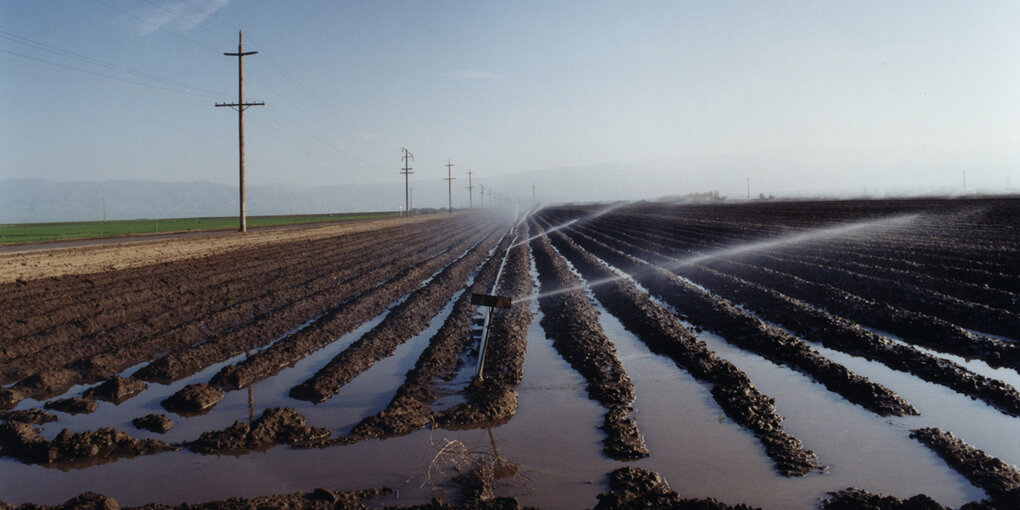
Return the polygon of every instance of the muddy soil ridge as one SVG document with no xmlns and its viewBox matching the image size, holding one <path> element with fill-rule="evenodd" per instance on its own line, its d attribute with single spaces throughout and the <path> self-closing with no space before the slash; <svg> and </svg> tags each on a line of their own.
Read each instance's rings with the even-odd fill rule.
<svg viewBox="0 0 1020 510">
<path fill-rule="evenodd" d="M 12 408 L 21 398 L 47 399 L 62 393 L 75 384 L 102 380 L 131 366 L 182 348 L 189 352 L 194 346 L 216 351 L 208 357 L 185 357 L 193 365 L 178 370 L 189 374 L 248 345 L 248 340 L 240 338 L 253 327 L 266 332 L 278 327 L 282 333 L 308 319 L 303 311 L 321 290 L 335 284 L 329 275 L 336 275 L 345 257 L 388 246 L 388 238 L 365 230 L 349 250 L 346 239 L 319 235 L 293 243 L 255 243 L 256 249 L 214 255 L 196 260 L 183 260 L 87 275 L 75 274 L 0 285 L 0 314 L 10 319 L 10 327 L 0 332 L 0 378 L 3 384 L 18 381 L 13 387 L 0 390 L 0 408 Z M 381 228 L 405 240 L 442 239 L 470 227 L 478 228 L 482 223 L 463 216 L 424 223 L 426 232 L 415 232 L 411 226 Z M 222 342 L 209 340 L 225 335 L 237 344 L 220 353 Z M 48 253 L 56 260 L 65 260 L 67 252 Z M 153 381 L 167 374 L 171 380 L 180 373 L 154 374 Z M 295 309 L 291 315 L 281 313 L 285 307 Z"/>
<path fill-rule="evenodd" d="M 1020 508 L 1020 470 L 970 445 L 961 439 L 956 437 L 952 433 L 943 431 L 937 428 L 923 428 L 911 431 L 910 437 L 916 439 L 940 456 L 954 469 L 965 477 L 974 485 L 984 490 L 991 496 L 993 504 L 1005 508 Z"/>
<path fill-rule="evenodd" d="M 323 440 L 331 434 L 330 429 L 309 426 L 304 416 L 292 408 L 271 408 L 264 411 L 260 417 L 250 424 L 238 421 L 224 430 L 205 432 L 195 441 L 187 445 L 192 451 L 209 454 L 239 454 L 269 448 L 279 444 L 295 446 L 307 444 Z"/>
<path fill-rule="evenodd" d="M 192 416 L 206 412 L 218 403 L 225 396 L 223 391 L 204 383 L 194 383 L 186 386 L 161 402 L 162 407 L 183 416 Z"/>
<path fill-rule="evenodd" d="M 634 387 L 616 354 L 616 350 L 598 323 L 598 314 L 588 302 L 579 280 L 570 270 L 563 259 L 553 249 L 543 235 L 530 240 L 540 283 L 539 306 L 543 313 L 541 324 L 554 347 L 574 369 L 585 378 L 589 396 L 600 402 L 607 409 L 601 429 L 605 432 L 604 451 L 613 459 L 635 459 L 645 457 L 650 454 L 631 414 L 635 393 Z"/>
<path fill-rule="evenodd" d="M 93 399 L 97 399 L 119 404 L 143 391 L 148 386 L 143 382 L 133 378 L 125 378 L 118 375 L 106 380 L 102 383 L 83 392 L 83 397 Z"/>
<path fill-rule="evenodd" d="M 916 495 L 906 499 L 901 499 L 894 496 L 879 495 L 866 492 L 860 489 L 852 487 L 841 491 L 830 492 L 820 505 L 822 510 L 859 510 L 863 509 L 876 510 L 953 510 L 940 504 L 923 494 Z M 969 503 L 960 509 L 975 510 L 994 510 L 994 508 L 978 503 Z"/>
<path fill-rule="evenodd" d="M 632 243 L 640 243 L 647 248 L 642 252 L 657 264 L 673 264 L 679 275 L 735 303 L 739 303 L 752 311 L 757 315 L 797 334 L 802 338 L 842 352 L 879 361 L 892 369 L 909 373 L 933 383 L 942 385 L 984 402 L 1010 416 L 1020 416 L 1020 392 L 1008 384 L 972 372 L 950 361 L 922 352 L 911 346 L 896 343 L 845 319 L 769 288 L 700 264 L 680 264 L 676 254 L 665 255 L 671 248 L 644 237 L 640 238 L 620 230 L 612 230 L 613 234 Z"/>
<path fill-rule="evenodd" d="M 510 309 L 494 309 L 490 327 L 490 341 L 487 347 L 483 384 L 466 388 L 463 393 L 467 401 L 435 415 L 436 424 L 442 427 L 475 426 L 480 423 L 504 421 L 512 417 L 518 407 L 517 394 L 513 388 L 522 381 L 525 352 L 527 348 L 527 329 L 533 318 L 528 303 L 521 301 L 513 304 Z M 505 262 L 497 283 L 496 295 L 509 297 L 513 300 L 524 298 L 531 292 L 530 258 L 526 243 L 515 244 L 528 237 L 527 223 L 521 222 L 515 226 L 510 248 L 503 255 Z"/>
<path fill-rule="evenodd" d="M 498 268 L 510 244 L 510 237 L 505 235 L 475 275 L 472 283 L 456 300 L 450 314 L 432 338 L 412 369 L 406 375 L 404 382 L 384 409 L 375 415 L 366 417 L 353 428 L 349 436 L 352 440 L 356 440 L 406 434 L 423 428 L 435 419 L 431 404 L 439 397 L 434 384 L 437 379 L 452 380 L 458 367 L 458 362 L 472 344 L 471 322 L 477 308 L 470 303 L 472 294 L 485 294 L 491 290 Z"/>
<path fill-rule="evenodd" d="M 978 300 L 991 293 L 999 296 L 1000 314 L 1015 310 L 1020 286 L 1015 268 L 1015 248 L 999 241 L 1004 233 L 991 229 L 980 229 L 970 226 L 961 237 L 979 233 L 972 246 L 1002 246 L 1001 254 L 987 248 L 964 257 L 967 245 L 939 245 L 934 255 L 918 257 L 930 240 L 951 236 L 942 232 L 924 239 L 914 239 L 908 234 L 898 233 L 876 241 L 857 238 L 845 241 L 798 244 L 796 251 L 768 250 L 750 260 L 707 259 L 704 264 L 778 291 L 863 324 L 898 335 L 909 341 L 941 351 L 984 360 L 993 365 L 1020 368 L 1020 351 L 1015 345 L 969 331 L 952 321 L 960 321 L 979 331 L 990 328 L 964 321 L 993 306 L 985 305 L 974 311 L 963 299 L 952 298 L 953 306 L 963 306 L 964 312 L 940 313 L 938 307 L 923 307 L 967 287 L 976 287 L 977 291 L 966 293 Z M 724 229 L 700 229 L 683 226 L 689 221 L 655 216 L 655 221 L 630 215 L 623 218 L 599 218 L 599 229 L 606 229 L 616 237 L 629 238 L 641 245 L 660 244 L 673 257 L 701 255 L 732 246 L 733 240 Z M 880 280 L 881 285 L 859 285 L 854 275 L 860 274 L 861 268 L 836 274 L 830 266 L 835 261 L 855 257 L 868 262 L 866 269 L 880 271 L 889 266 L 898 267 L 897 280 Z M 1014 258 L 983 278 L 968 281 L 968 271 L 984 264 L 993 256 L 1004 261 Z M 906 285 L 907 289 L 898 288 L 904 278 L 936 283 L 934 287 L 924 288 L 917 285 Z M 991 330 L 1010 336 L 1000 328 L 1016 319 L 1008 317 L 1002 320 L 984 319 L 995 324 Z M 925 225 L 917 230 L 940 230 L 939 226 Z M 946 282 L 947 274 L 964 279 Z M 810 212 L 825 214 L 824 208 Z M 825 265 L 816 263 L 820 257 Z"/>
<path fill-rule="evenodd" d="M 102 461 L 123 457 L 153 454 L 178 449 L 178 447 L 167 443 L 151 439 L 136 439 L 114 428 L 102 428 L 97 430 L 74 433 L 67 429 L 62 430 L 52 441 L 45 440 L 40 434 L 41 430 L 29 423 L 14 421 L 8 421 L 0 425 L 0 454 L 16 458 L 24 463 L 48 465 L 76 462 L 82 463 Z"/>
<path fill-rule="evenodd" d="M 560 232 L 549 233 L 550 241 L 581 273 L 587 281 L 606 281 L 591 288 L 596 299 L 630 331 L 646 344 L 652 352 L 669 357 L 681 368 L 689 372 L 693 377 L 711 384 L 713 397 L 726 414 L 738 424 L 752 432 L 762 443 L 779 472 L 785 476 L 802 476 L 819 467 L 815 454 L 804 448 L 801 442 L 784 431 L 773 400 L 760 392 L 744 373 L 727 361 L 720 358 L 690 331 L 681 325 L 671 313 L 656 304 L 625 279 L 609 280 L 616 276 L 606 265 L 582 249 Z"/>
<path fill-rule="evenodd" d="M 383 321 L 335 357 L 306 381 L 293 388 L 290 393 L 292 397 L 315 402 L 322 402 L 336 394 L 345 385 L 376 362 L 393 354 L 398 347 L 426 328 L 430 320 L 441 311 L 459 289 L 463 288 L 468 275 L 477 267 L 499 239 L 499 233 L 493 230 L 479 242 L 475 239 L 451 249 L 451 256 L 436 261 L 447 264 L 428 284 L 413 291 L 406 299 L 391 310 Z M 426 276 L 438 268 L 428 267 L 432 270 Z"/>
<path fill-rule="evenodd" d="M 665 479 L 657 473 L 636 467 L 624 467 L 615 470 L 609 474 L 609 483 L 610 491 L 597 496 L 598 500 L 595 510 L 634 510 L 657 509 L 696 510 L 750 510 L 754 508 L 741 503 L 732 507 L 713 498 L 699 499 L 685 499 L 670 489 Z"/>
<path fill-rule="evenodd" d="M 314 510 L 366 510 L 371 507 L 386 510 L 506 510 L 535 509 L 532 507 L 522 507 L 514 498 L 496 498 L 458 503 L 451 503 L 435 498 L 428 503 L 406 506 L 373 504 L 372 500 L 381 496 L 393 494 L 394 490 L 387 488 L 340 491 L 318 488 L 311 491 L 246 498 L 237 497 L 224 500 L 201 503 L 182 503 L 178 505 L 152 504 L 135 507 L 124 507 L 125 510 L 242 510 L 265 509 Z M 122 508 L 114 498 L 91 492 L 86 492 L 66 501 L 63 505 L 47 506 L 28 504 L 16 506 L 0 502 L 0 510 L 118 510 Z"/>
<path fill-rule="evenodd" d="M 841 365 L 829 360 L 797 338 L 742 311 L 727 300 L 711 294 L 679 278 L 673 273 L 626 253 L 640 248 L 583 227 L 579 230 L 571 227 L 569 231 L 572 239 L 587 250 L 627 273 L 660 299 L 671 306 L 682 319 L 720 335 L 728 342 L 805 374 L 846 399 L 881 416 L 918 415 L 917 410 L 904 399 L 889 389 L 851 372 Z"/>
<path fill-rule="evenodd" d="M 248 314 L 234 318 L 225 324 L 236 324 L 212 338 L 170 353 L 143 367 L 134 376 L 147 380 L 166 382 L 188 376 L 209 365 L 269 344 L 277 350 L 294 342 L 293 333 L 301 329 L 311 316 L 318 324 L 325 317 L 334 317 L 345 302 L 388 279 L 446 250 L 478 229 L 454 223 L 430 231 L 384 240 L 369 240 L 349 246 L 335 246 L 335 252 L 319 253 L 322 248 L 298 251 L 302 256 L 282 272 L 287 278 L 262 287 L 257 280 L 241 288 L 261 293 L 256 297 L 245 301 L 240 294 L 228 304 L 228 308 L 251 308 Z M 291 348 L 293 360 L 300 359 L 307 351 Z M 293 254 L 280 254 L 280 264 L 293 260 Z M 429 243 L 425 250 L 413 250 L 417 242 Z M 250 304 L 241 307 L 242 302 Z"/>
</svg>

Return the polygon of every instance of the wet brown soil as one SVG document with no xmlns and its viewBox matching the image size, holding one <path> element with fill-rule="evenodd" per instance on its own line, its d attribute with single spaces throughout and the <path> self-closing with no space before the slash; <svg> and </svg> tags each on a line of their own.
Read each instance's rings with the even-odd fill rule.
<svg viewBox="0 0 1020 510">
<path fill-rule="evenodd" d="M 341 283 L 330 294 L 337 296 L 308 324 L 288 332 L 273 344 L 238 363 L 225 367 L 213 377 L 212 384 L 227 389 L 239 389 L 273 375 L 283 368 L 294 363 L 380 313 L 397 298 L 411 291 L 426 277 L 458 254 L 456 246 L 467 245 L 479 232 L 474 229 L 468 232 L 460 232 L 425 248 L 411 251 L 404 247 L 392 259 L 392 254 L 365 258 L 376 263 L 361 273 Z"/>
<path fill-rule="evenodd" d="M 331 339 L 327 337 L 310 342 L 307 337 L 322 329 L 338 316 L 347 316 L 350 302 L 355 296 L 375 296 L 369 291 L 384 292 L 375 288 L 395 275 L 413 271 L 414 267 L 445 251 L 469 234 L 463 227 L 458 231 L 450 230 L 459 226 L 454 224 L 416 235 L 411 238 L 371 242 L 346 253 L 338 246 L 339 254 L 331 254 L 326 258 L 315 252 L 301 254 L 303 264 L 288 265 L 283 274 L 290 275 L 286 282 L 276 284 L 285 287 L 276 291 L 261 289 L 258 300 L 269 302 L 250 311 L 248 315 L 239 317 L 241 324 L 215 337 L 162 357 L 139 370 L 134 376 L 147 380 L 166 382 L 183 378 L 213 363 L 220 362 L 254 348 L 270 345 L 238 372 L 237 384 L 253 382 L 259 378 L 274 374 L 280 368 L 294 362 Z M 412 246 L 398 244 L 404 242 L 419 242 L 433 240 L 427 249 L 412 251 Z M 254 282 L 244 284 L 244 289 L 258 289 Z M 243 375 L 251 376 L 251 381 L 242 380 Z M 312 328 L 304 327 L 311 318 Z M 437 235 L 446 237 L 435 239 Z"/>
<path fill-rule="evenodd" d="M 72 397 L 49 401 L 44 404 L 44 408 L 50 410 L 54 410 L 70 414 L 89 414 L 93 412 L 98 408 L 98 404 L 95 400 L 76 397 Z"/>
<path fill-rule="evenodd" d="M 897 343 L 865 329 L 848 320 L 771 289 L 699 264 L 686 264 L 677 267 L 677 273 L 685 278 L 753 311 L 756 315 L 779 325 L 807 340 L 816 342 L 828 348 L 878 361 L 893 369 L 909 373 L 929 382 L 943 385 L 961 393 L 983 401 L 1010 416 L 1020 416 L 1020 392 L 1011 386 L 1000 381 L 976 374 L 952 362 L 922 352 L 910 346 Z M 664 264 L 677 263 L 677 258 L 663 255 L 669 248 L 645 238 L 640 241 L 648 248 L 641 252 L 650 262 Z M 621 231 L 614 231 L 614 235 L 637 242 L 638 238 Z"/>
<path fill-rule="evenodd" d="M 25 409 L 27 410 L 11 411 L 4 413 L 0 413 L 0 420 L 9 421 L 14 421 L 38 425 L 51 422 L 58 421 L 58 417 L 48 412 L 37 409 Z"/>
<path fill-rule="evenodd" d="M 619 279 L 591 287 L 592 292 L 601 304 L 654 352 L 670 357 L 676 364 L 698 379 L 711 383 L 713 397 L 730 418 L 756 435 L 776 465 L 776 469 L 785 476 L 798 476 L 806 474 L 819 467 L 814 453 L 804 448 L 800 441 L 783 431 L 781 423 L 782 419 L 776 411 L 773 400 L 762 394 L 742 371 L 714 353 L 689 330 L 681 325 L 671 313 L 656 304 L 625 279 Z M 601 281 L 617 276 L 608 267 L 557 231 L 550 234 L 550 241 L 588 281 Z"/>
<path fill-rule="evenodd" d="M 598 495 L 598 503 L 594 510 L 629 510 L 662 509 L 691 510 L 752 510 L 753 507 L 742 504 L 731 506 L 712 498 L 702 499 L 685 499 L 670 489 L 668 483 L 658 473 L 635 467 L 622 467 L 609 474 L 609 492 Z"/>
<path fill-rule="evenodd" d="M 573 275 L 563 259 L 553 251 L 545 237 L 537 237 L 530 242 L 540 281 L 539 306 L 544 315 L 541 324 L 556 350 L 585 378 L 589 395 L 608 409 L 601 428 L 606 434 L 603 451 L 614 459 L 635 459 L 648 456 L 649 452 L 631 414 L 635 394 L 634 387 L 616 354 L 616 349 L 600 327 L 596 312 L 588 302 L 577 277 Z M 542 296 L 551 292 L 558 293 Z"/>
<path fill-rule="evenodd" d="M 172 505 L 150 504 L 139 507 L 125 507 L 139 510 L 241 510 L 281 508 L 297 510 L 345 510 L 366 509 L 364 502 L 393 492 L 389 489 L 375 489 L 352 491 L 334 491 L 319 488 L 307 493 L 303 492 L 281 495 L 275 495 L 252 498 L 233 498 L 226 500 L 203 503 Z M 69 500 L 62 505 L 50 506 L 41 506 L 28 504 L 19 506 L 8 505 L 0 502 L 0 510 L 117 510 L 121 508 L 115 499 L 91 492 L 87 492 Z"/>
<path fill-rule="evenodd" d="M 1020 353 L 1016 345 L 967 331 L 964 327 L 1008 336 L 1016 331 L 1016 309 L 1020 287 L 1017 276 L 1014 262 L 1006 263 L 1015 247 L 1001 241 L 1001 235 L 992 224 L 983 229 L 971 224 L 954 231 L 951 224 L 924 224 L 924 231 L 936 230 L 936 234 L 927 238 L 901 234 L 880 240 L 860 239 L 850 242 L 798 246 L 796 251 L 769 250 L 749 261 L 709 260 L 705 264 L 804 301 L 864 325 L 891 332 L 917 344 L 966 357 L 982 359 L 995 366 L 1020 367 Z M 729 233 L 678 226 L 688 221 L 655 216 L 655 220 L 632 218 L 601 221 L 617 236 L 637 238 L 642 245 L 660 243 L 673 256 L 680 257 L 733 246 Z M 816 261 L 821 253 L 828 265 L 848 258 L 865 256 L 870 264 L 847 271 L 836 271 L 828 266 L 802 260 Z M 959 293 L 956 289 L 974 287 L 978 290 L 964 295 L 976 295 L 974 303 L 981 303 L 981 296 L 996 294 L 998 305 L 979 305 L 945 295 Z M 983 278 L 969 279 L 966 273 L 991 261 L 1002 260 L 1004 264 Z M 899 267 L 898 280 L 873 279 L 865 273 L 890 266 Z M 930 238 L 948 242 L 934 254 L 925 255 L 919 247 L 931 243 Z M 947 301 L 958 310 L 951 313 L 930 304 Z M 903 283 L 904 278 L 936 283 L 928 287 Z M 996 204 L 995 209 L 1006 214 L 1014 204 Z M 832 211 L 817 207 L 809 213 L 823 216 Z M 972 244 L 968 246 L 955 240 L 968 238 Z M 983 250 L 971 252 L 970 246 L 983 246 Z M 881 253 L 883 256 L 863 255 L 862 252 Z M 960 207 L 944 203 L 938 208 Z M 985 317 L 979 322 L 971 322 L 974 317 Z M 954 276 L 961 280 L 945 281 Z"/>
<path fill-rule="evenodd" d="M 951 466 L 976 486 L 983 489 L 991 496 L 993 505 L 1005 508 L 1020 508 L 1020 470 L 1003 462 L 968 444 L 951 433 L 934 428 L 925 428 L 912 431 L 911 436 L 929 448 L 941 457 Z"/>
<path fill-rule="evenodd" d="M 147 430 L 158 433 L 166 433 L 173 427 L 174 422 L 165 415 L 152 413 L 132 420 L 132 424 L 137 428 Z"/>
<path fill-rule="evenodd" d="M 83 392 L 83 397 L 111 402 L 115 404 L 119 404 L 136 395 L 145 389 L 148 386 L 143 382 L 133 378 L 126 378 L 118 376 L 114 376 L 100 384 Z"/>
<path fill-rule="evenodd" d="M 476 238 L 453 248 L 447 257 L 437 257 L 434 264 L 426 265 L 409 283 L 414 284 L 431 274 L 443 264 L 449 264 L 426 285 L 412 292 L 408 298 L 393 308 L 382 322 L 334 358 L 309 379 L 292 389 L 290 393 L 292 397 L 315 402 L 321 402 L 334 395 L 346 384 L 377 361 L 393 354 L 396 348 L 423 330 L 429 322 L 450 300 L 457 291 L 464 288 L 467 277 L 476 269 L 499 239 L 497 232 L 492 232 L 479 243 Z M 467 253 L 463 254 L 465 248 L 477 242 Z"/>
<path fill-rule="evenodd" d="M 0 336 L 0 381 L 18 383 L 0 392 L 0 407 L 9 409 L 21 398 L 46 399 L 64 392 L 69 386 L 83 382 L 98 382 L 140 362 L 159 359 L 169 351 L 183 353 L 140 373 L 152 380 L 165 382 L 176 379 L 249 348 L 253 338 L 263 343 L 300 325 L 322 307 L 341 301 L 347 294 L 329 295 L 336 282 L 361 270 L 360 264 L 373 262 L 372 252 L 389 253 L 390 246 L 445 243 L 451 235 L 479 224 L 469 217 L 460 216 L 439 221 L 376 223 L 374 229 L 357 231 L 347 238 L 327 234 L 349 230 L 309 229 L 302 240 L 300 231 L 277 235 L 251 235 L 252 248 L 241 250 L 243 241 L 197 240 L 172 245 L 189 254 L 194 246 L 215 246 L 207 256 L 193 259 L 153 256 L 154 260 L 167 259 L 161 264 L 135 265 L 123 270 L 88 274 L 74 273 L 78 251 L 5 255 L 0 262 L 41 257 L 67 261 L 70 274 L 57 275 L 0 284 L 0 312 L 8 321 Z M 120 256 L 131 256 L 132 250 L 151 255 L 152 245 L 145 242 L 136 247 L 83 251 L 116 267 Z M 231 247 L 218 252 L 215 247 L 225 243 Z M 170 368 L 158 370 L 163 363 Z"/>
<path fill-rule="evenodd" d="M 587 251 L 626 271 L 695 327 L 713 330 L 742 348 L 796 368 L 852 402 L 881 415 L 908 413 L 913 409 L 894 394 L 793 341 L 784 329 L 944 384 L 1015 417 L 1015 390 L 934 356 L 923 355 L 862 329 L 865 325 L 899 334 L 908 342 L 933 344 L 998 365 L 1013 366 L 1017 341 L 987 337 L 993 322 L 1014 320 L 1007 306 L 1018 301 L 1020 239 L 1002 233 L 1001 224 L 1012 225 L 1018 208 L 986 207 L 999 216 L 976 214 L 945 226 L 926 224 L 920 233 L 888 232 L 871 239 L 793 250 L 770 249 L 763 259 L 708 262 L 675 275 L 651 270 L 637 260 L 681 254 L 904 210 L 899 205 L 758 205 L 696 209 L 688 216 L 666 206 L 638 206 L 550 235 L 556 251 L 542 241 L 534 243 L 548 260 L 536 264 L 541 274 L 554 267 L 561 285 L 574 276 L 556 250 L 565 255 L 587 281 L 611 269 L 585 255 Z M 284 343 L 284 337 L 356 300 L 381 311 L 420 284 L 422 277 L 405 291 L 375 290 L 442 255 L 457 254 L 424 274 L 431 274 L 506 223 L 455 218 L 386 227 L 345 236 L 333 233 L 209 251 L 198 257 L 162 256 L 150 250 L 123 267 L 113 255 L 102 265 L 68 265 L 95 268 L 9 279 L 0 271 L 0 385 L 0 409 L 12 409 L 22 398 L 67 400 L 66 390 L 77 383 L 97 384 L 77 400 L 123 402 L 138 393 L 142 380 L 170 382 L 254 348 L 253 359 Z M 461 297 L 387 410 L 362 422 L 348 439 L 402 434 L 429 424 L 454 428 L 510 419 L 518 407 L 514 386 L 520 382 L 531 314 L 524 300 L 494 314 L 485 383 L 462 391 L 468 402 L 437 414 L 431 410 L 437 382 L 454 377 L 475 342 L 470 329 L 475 310 Z M 727 415 L 757 436 L 781 473 L 806 472 L 817 465 L 812 453 L 783 431 L 773 401 L 732 365 L 705 348 L 677 318 L 626 281 L 593 292 L 601 304 L 655 352 L 663 352 L 698 379 L 712 384 L 712 396 Z M 50 442 L 37 426 L 57 417 L 34 408 L 0 415 L 0 455 L 71 470 L 67 476 L 112 459 L 176 449 L 165 442 L 136 439 L 110 428 L 75 433 L 65 429 Z M 322 443 L 330 431 L 310 426 L 297 411 L 271 407 L 261 418 L 203 434 L 192 449 L 236 454 L 283 444 L 304 446 Z M 984 504 L 1002 508 L 1017 508 L 1018 480 L 1015 469 L 943 432 L 920 429 L 914 434 L 993 498 Z M 586 373 L 592 399 L 611 402 L 606 421 L 623 425 L 626 430 L 606 433 L 640 438 L 630 419 L 628 392 L 611 384 L 624 378 L 598 354 L 613 351 L 601 344 L 586 351 L 593 355 L 562 354 L 603 369 Z M 582 345 L 600 329 L 582 290 L 571 305 L 557 299 L 543 326 Z M 649 473 L 617 475 L 617 500 L 624 508 L 675 505 L 675 493 Z M 214 503 L 186 508 L 222 508 L 289 505 L 298 508 L 343 507 L 335 492 L 317 492 Z M 531 289 L 528 244 L 511 248 L 497 294 L 526 299 Z M 423 287 L 442 308 L 485 257 L 481 257 L 449 286 L 438 276 Z M 284 365 L 212 381 L 227 388 L 243 387 L 312 352 L 298 348 Z M 498 498 L 453 505 L 436 500 L 419 508 L 517 508 L 517 501 Z M 487 291 L 498 250 L 469 289 Z M 114 500 L 85 494 L 67 507 L 113 506 Z M 910 282 L 902 297 L 892 297 L 894 274 Z M 546 209 L 540 215 L 552 224 L 574 212 Z M 60 416 L 70 430 L 97 418 Z M 868 264 L 881 266 L 866 285 L 852 282 L 856 274 L 869 275 Z M 129 367 L 149 362 L 136 378 L 117 378 Z M 25 261 L 52 269 L 50 252 Z M 427 322 L 435 313 L 408 314 L 407 322 Z M 699 500 L 694 508 L 728 508 L 718 501 Z M 226 371 L 241 374 L 249 367 L 242 361 Z M 960 305 L 960 296 L 972 296 L 979 306 Z M 904 504 L 925 504 L 923 498 L 912 498 Z M 928 298 L 937 306 L 916 308 Z M 566 459 L 554 469 L 571 469 Z M 516 235 L 528 238 L 524 223 Z"/>
<path fill-rule="evenodd" d="M 13 457 L 25 463 L 51 465 L 80 461 L 94 462 L 118 457 L 146 455 L 179 449 L 177 446 L 150 439 L 135 439 L 124 433 L 112 428 L 102 428 L 98 430 L 74 433 L 67 429 L 60 432 L 54 440 L 48 441 L 41 437 L 39 429 L 30 424 L 16 421 L 8 421 L 0 425 L 0 455 Z"/>
<path fill-rule="evenodd" d="M 203 383 L 197 383 L 188 385 L 161 402 L 162 407 L 183 416 L 193 416 L 207 411 L 217 404 L 224 396 L 224 391 Z"/>
<path fill-rule="evenodd" d="M 225 430 L 205 432 L 195 441 L 188 445 L 192 451 L 209 454 L 239 454 L 269 448 L 276 445 L 283 444 L 295 446 L 307 444 L 327 438 L 331 433 L 330 429 L 309 426 L 303 415 L 291 408 L 269 408 L 260 417 L 250 424 L 238 421 Z"/>
<path fill-rule="evenodd" d="M 507 309 L 494 309 L 490 325 L 490 340 L 485 353 L 484 380 L 481 384 L 469 386 L 463 391 L 467 401 L 435 415 L 436 425 L 443 427 L 469 427 L 484 423 L 500 422 L 510 419 L 518 408 L 517 394 L 512 387 L 520 383 L 523 377 L 524 358 L 527 347 L 527 330 L 533 316 L 527 302 L 517 302 Z M 505 263 L 495 294 L 521 300 L 531 292 L 530 258 L 526 244 L 518 244 L 504 253 Z M 521 223 L 514 232 L 516 239 L 511 242 L 516 243 L 528 236 L 527 224 Z"/>
<path fill-rule="evenodd" d="M 458 362 L 472 344 L 471 322 L 477 308 L 471 304 L 471 294 L 484 294 L 490 291 L 503 255 L 509 245 L 510 237 L 505 236 L 477 273 L 472 283 L 455 302 L 450 314 L 433 337 L 413 368 L 408 371 L 405 380 L 384 410 L 363 420 L 352 429 L 350 439 L 356 440 L 404 434 L 423 428 L 436 418 L 431 405 L 439 397 L 435 388 L 435 380 L 452 380 L 458 367 Z"/>
<path fill-rule="evenodd" d="M 842 491 L 831 492 L 821 505 L 822 510 L 951 510 L 922 494 L 904 499 L 900 499 L 893 496 L 878 495 L 854 488 L 849 488 Z M 972 510 L 991 508 L 980 504 L 969 504 L 962 508 Z"/>
<path fill-rule="evenodd" d="M 626 272 L 661 300 L 670 305 L 683 320 L 720 335 L 729 342 L 751 352 L 756 353 L 778 364 L 784 364 L 807 375 L 848 400 L 882 416 L 917 415 L 916 409 L 890 389 L 851 372 L 841 365 L 827 359 L 799 339 L 744 312 L 725 299 L 708 293 L 669 272 L 626 253 L 639 249 L 633 245 L 584 229 L 601 240 L 571 231 L 572 239 L 587 250 Z"/>
<path fill-rule="evenodd" d="M 328 489 L 318 488 L 310 492 L 299 492 L 282 495 L 274 495 L 251 498 L 233 498 L 225 500 L 193 504 L 184 503 L 177 505 L 151 504 L 135 507 L 124 507 L 125 510 L 242 510 L 265 509 L 314 510 L 364 510 L 370 508 L 380 508 L 384 510 L 512 510 L 527 509 L 533 507 L 522 507 L 514 498 L 497 498 L 459 503 L 450 503 L 437 499 L 425 504 L 405 506 L 380 506 L 370 503 L 373 499 L 394 493 L 392 489 L 385 488 L 349 491 L 333 491 Z M 114 498 L 90 492 L 85 492 L 67 501 L 63 505 L 45 506 L 30 504 L 15 506 L 0 502 L 0 510 L 118 510 L 122 508 Z"/>
</svg>

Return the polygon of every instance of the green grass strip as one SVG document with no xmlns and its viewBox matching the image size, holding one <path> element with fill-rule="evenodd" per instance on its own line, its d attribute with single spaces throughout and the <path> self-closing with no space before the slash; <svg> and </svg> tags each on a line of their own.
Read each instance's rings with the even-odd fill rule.
<svg viewBox="0 0 1020 510">
<path fill-rule="evenodd" d="M 157 233 L 237 229 L 239 225 L 237 217 L 214 217 L 210 218 L 195 218 L 132 220 L 49 223 L 0 224 L 0 244 L 13 244 L 78 239 L 98 238 Z M 399 216 L 397 212 L 379 212 L 377 213 L 358 213 L 323 215 L 269 216 L 255 216 L 247 218 L 247 226 L 251 228 L 286 225 L 334 222 L 393 217 Z"/>
</svg>

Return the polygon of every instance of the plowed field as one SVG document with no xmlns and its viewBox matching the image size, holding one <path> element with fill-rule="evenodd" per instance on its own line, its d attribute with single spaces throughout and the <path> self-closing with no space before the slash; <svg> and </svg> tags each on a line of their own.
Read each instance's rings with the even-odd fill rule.
<svg viewBox="0 0 1020 510">
<path fill-rule="evenodd" d="M 1020 508 L 1020 232 L 1020 198 L 673 204 L 645 203 L 582 207 L 547 207 L 505 215 L 482 211 L 243 235 L 237 234 L 0 255 L 0 501 L 54 505 L 89 490 L 115 498 L 121 505 L 172 504 L 306 492 L 321 488 L 371 494 L 370 506 L 421 504 L 437 496 L 449 501 L 518 503 L 546 508 L 609 508 L 715 497 L 715 504 L 775 508 L 857 505 L 879 493 L 904 500 L 920 493 L 949 508 L 980 500 L 996 508 Z M 473 293 L 509 296 L 513 306 L 490 310 L 470 304 Z M 483 378 L 473 382 L 486 327 Z"/>
</svg>

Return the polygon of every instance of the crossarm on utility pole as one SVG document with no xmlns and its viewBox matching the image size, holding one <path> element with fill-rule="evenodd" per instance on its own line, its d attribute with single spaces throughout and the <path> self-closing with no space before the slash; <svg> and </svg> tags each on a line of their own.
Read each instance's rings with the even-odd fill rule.
<svg viewBox="0 0 1020 510">
<path fill-rule="evenodd" d="M 216 103 L 215 107 L 230 107 L 238 111 L 239 139 L 239 201 L 240 205 L 239 218 L 239 232 L 246 232 L 246 211 L 245 188 L 244 143 L 244 125 L 243 118 L 244 110 L 251 106 L 264 106 L 265 102 L 255 102 L 245 103 L 243 93 L 243 56 L 257 54 L 257 51 L 244 52 L 242 44 L 242 34 L 239 30 L 239 38 L 238 51 L 234 53 L 227 52 L 223 55 L 238 57 L 238 101 L 234 103 Z"/>
</svg>

